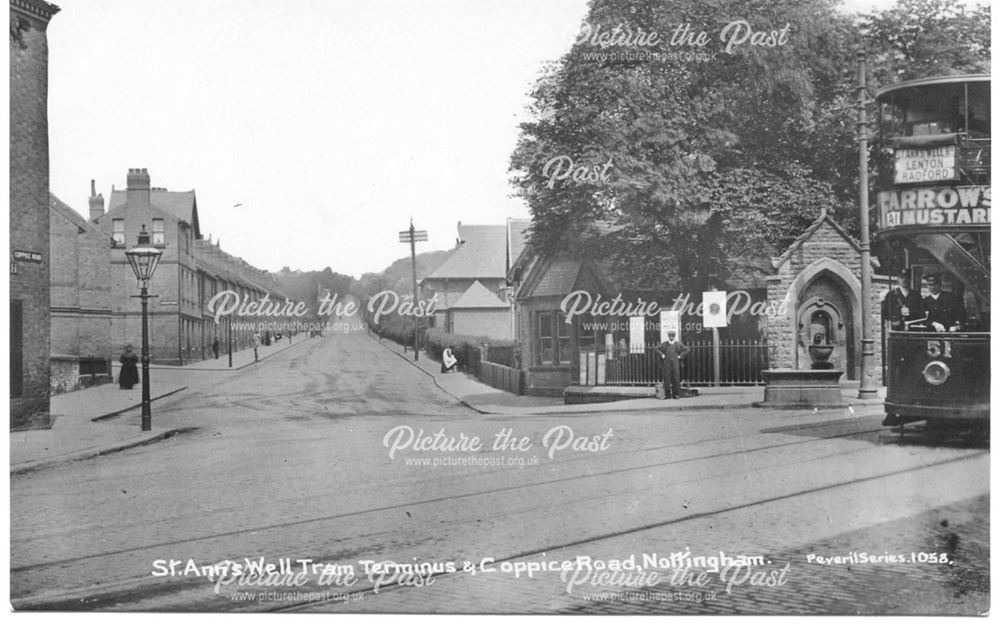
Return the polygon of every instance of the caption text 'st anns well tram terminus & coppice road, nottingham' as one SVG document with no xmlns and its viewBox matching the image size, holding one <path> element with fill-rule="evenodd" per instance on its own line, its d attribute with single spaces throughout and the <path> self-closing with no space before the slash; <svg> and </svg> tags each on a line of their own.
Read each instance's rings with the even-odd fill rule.
<svg viewBox="0 0 1000 624">
<path fill-rule="evenodd" d="M 948 424 L 975 425 L 988 431 L 990 388 L 990 77 L 982 74 L 912 80 L 882 89 L 875 94 L 879 110 L 880 136 L 876 151 L 879 221 L 875 249 L 885 270 L 898 277 L 915 292 L 921 294 L 919 310 L 907 309 L 902 323 L 894 323 L 887 335 L 887 369 L 886 426 L 926 419 L 929 432 L 941 431 Z"/>
</svg>

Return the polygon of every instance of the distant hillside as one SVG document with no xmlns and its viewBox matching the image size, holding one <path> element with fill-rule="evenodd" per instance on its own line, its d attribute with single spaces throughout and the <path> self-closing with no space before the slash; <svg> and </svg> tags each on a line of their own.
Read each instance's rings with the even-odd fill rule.
<svg viewBox="0 0 1000 624">
<path fill-rule="evenodd" d="M 362 299 L 382 290 L 393 290 L 401 295 L 412 293 L 412 274 L 410 257 L 404 257 L 394 262 L 381 273 L 367 273 L 355 282 L 353 293 Z M 417 276 L 418 282 L 437 269 L 455 251 L 453 250 L 420 253 L 416 255 Z"/>
<path fill-rule="evenodd" d="M 394 262 L 382 272 L 365 274 L 359 279 L 354 279 L 352 276 L 336 273 L 329 266 L 321 271 L 307 271 L 293 270 L 286 266 L 274 275 L 290 299 L 306 302 L 312 312 L 316 311 L 317 294 L 326 290 L 339 295 L 338 300 L 342 302 L 347 295 L 352 294 L 362 301 L 381 290 L 392 290 L 402 295 L 409 294 L 412 290 L 411 260 L 407 256 Z M 421 253 L 416 256 L 418 281 L 422 279 L 434 271 L 452 254 L 454 250 Z"/>
<path fill-rule="evenodd" d="M 352 291 L 355 281 L 352 276 L 335 273 L 329 266 L 321 271 L 306 271 L 292 270 L 286 265 L 275 276 L 292 301 L 301 301 L 306 302 L 312 307 L 316 301 L 318 292 L 328 290 L 332 293 L 337 293 L 341 295 L 340 299 Z"/>
</svg>

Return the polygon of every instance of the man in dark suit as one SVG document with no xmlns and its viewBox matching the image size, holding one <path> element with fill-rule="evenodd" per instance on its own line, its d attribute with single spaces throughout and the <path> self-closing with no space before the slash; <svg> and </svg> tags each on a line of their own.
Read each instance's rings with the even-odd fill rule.
<svg viewBox="0 0 1000 624">
<path fill-rule="evenodd" d="M 922 300 L 919 292 L 910 289 L 910 273 L 905 270 L 896 275 L 897 285 L 883 298 L 882 309 L 883 318 L 889 321 L 892 329 L 899 331 L 907 330 L 906 322 L 915 320 L 922 316 Z"/>
<path fill-rule="evenodd" d="M 667 335 L 667 340 L 659 345 L 656 349 L 660 355 L 663 368 L 665 398 L 680 399 L 681 380 L 680 375 L 680 359 L 688 353 L 689 348 L 677 339 L 675 331 L 671 330 Z"/>
<path fill-rule="evenodd" d="M 926 276 L 925 281 L 930 295 L 923 298 L 922 304 L 923 312 L 928 318 L 926 324 L 936 332 L 947 332 L 961 331 L 965 325 L 966 319 L 964 304 L 954 293 L 941 291 L 941 280 L 938 274 Z"/>
</svg>

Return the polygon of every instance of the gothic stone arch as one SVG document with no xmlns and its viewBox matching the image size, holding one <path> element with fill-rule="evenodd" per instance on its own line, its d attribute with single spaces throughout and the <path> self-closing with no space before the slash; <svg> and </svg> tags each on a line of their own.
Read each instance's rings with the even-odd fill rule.
<svg viewBox="0 0 1000 624">
<path fill-rule="evenodd" d="M 822 258 L 803 268 L 789 286 L 789 320 L 794 334 L 785 338 L 795 342 L 793 367 L 799 369 L 809 368 L 811 363 L 806 348 L 812 338 L 810 331 L 810 324 L 822 314 L 827 314 L 831 322 L 830 338 L 836 347 L 832 359 L 838 367 L 844 367 L 848 379 L 858 379 L 861 348 L 860 340 L 861 329 L 860 281 L 849 269 L 839 262 L 828 258 Z"/>
</svg>

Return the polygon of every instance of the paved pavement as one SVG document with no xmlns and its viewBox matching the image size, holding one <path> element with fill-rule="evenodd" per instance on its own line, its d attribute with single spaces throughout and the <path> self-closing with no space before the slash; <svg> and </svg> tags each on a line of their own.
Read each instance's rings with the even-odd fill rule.
<svg viewBox="0 0 1000 624">
<path fill-rule="evenodd" d="M 755 402 L 763 401 L 763 386 L 741 386 L 699 387 L 699 396 L 673 401 L 665 401 L 653 398 L 629 399 L 607 403 L 565 405 L 560 397 L 546 397 L 518 396 L 491 387 L 476 380 L 473 375 L 461 372 L 441 373 L 439 363 L 422 352 L 419 360 L 413 361 L 413 352 L 389 340 L 383 340 L 379 343 L 385 348 L 399 355 L 431 377 L 441 389 L 481 413 L 490 414 L 596 413 L 610 411 L 654 410 L 668 412 L 697 409 L 748 408 Z M 842 385 L 842 392 L 849 407 L 845 408 L 846 414 L 853 414 L 856 406 L 881 407 L 885 394 L 885 387 L 879 388 L 879 399 L 861 399 L 857 398 L 858 382 L 847 380 Z"/>
<path fill-rule="evenodd" d="M 157 418 L 153 418 L 151 431 L 143 432 L 133 422 L 125 422 L 116 418 L 141 407 L 141 383 L 128 390 L 122 390 L 116 382 L 52 396 L 50 406 L 53 423 L 49 429 L 10 432 L 10 464 L 12 472 L 18 473 L 68 461 L 85 459 L 159 441 L 180 433 L 183 429 L 162 426 Z M 190 388 L 212 383 L 218 379 L 217 375 L 255 365 L 253 349 L 233 352 L 233 368 L 228 367 L 228 354 L 221 354 L 218 360 L 211 359 L 184 366 L 151 365 L 150 391 L 154 415 L 159 401 Z M 300 333 L 290 341 L 286 340 L 259 349 L 258 358 L 263 360 L 311 338 Z M 113 377 L 117 379 L 120 365 L 113 363 Z"/>
</svg>

